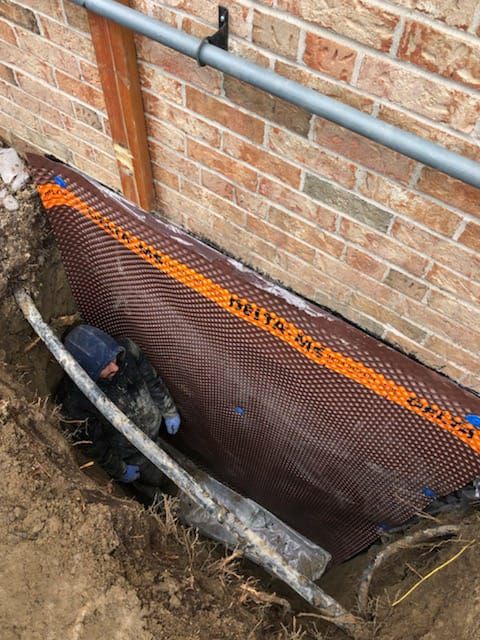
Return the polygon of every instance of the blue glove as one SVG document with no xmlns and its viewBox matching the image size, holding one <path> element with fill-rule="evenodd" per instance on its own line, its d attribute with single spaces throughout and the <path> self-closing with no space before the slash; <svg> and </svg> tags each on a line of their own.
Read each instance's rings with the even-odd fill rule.
<svg viewBox="0 0 480 640">
<path fill-rule="evenodd" d="M 126 470 L 121 478 L 121 482 L 130 483 L 136 480 L 140 477 L 140 469 L 138 465 L 127 465 Z"/>
<path fill-rule="evenodd" d="M 180 427 L 181 421 L 179 414 L 174 415 L 165 417 L 165 424 L 167 432 L 171 435 L 175 435 L 178 431 Z"/>
<path fill-rule="evenodd" d="M 480 429 L 480 416 L 478 415 L 473 414 L 469 414 L 467 415 L 466 416 L 466 420 L 475 427 L 475 428 Z"/>
</svg>

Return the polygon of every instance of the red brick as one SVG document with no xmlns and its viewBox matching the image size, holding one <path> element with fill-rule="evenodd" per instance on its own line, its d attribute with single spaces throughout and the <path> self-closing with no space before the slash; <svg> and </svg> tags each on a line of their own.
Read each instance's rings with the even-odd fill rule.
<svg viewBox="0 0 480 640">
<path fill-rule="evenodd" d="M 229 50 L 234 54 L 250 61 L 263 67 L 269 67 L 270 62 L 270 58 L 257 48 L 242 40 L 232 40 L 229 44 Z"/>
<path fill-rule="evenodd" d="M 301 172 L 299 168 L 257 147 L 229 134 L 224 134 L 223 141 L 223 147 L 226 153 L 254 167 L 260 171 L 267 174 L 278 178 L 291 186 L 298 188 L 300 184 L 300 180 Z"/>
<path fill-rule="evenodd" d="M 406 247 L 382 234 L 377 233 L 369 228 L 359 224 L 349 219 L 345 218 L 341 220 L 340 229 L 341 235 L 349 241 L 354 243 L 366 251 L 392 264 L 399 266 L 410 273 L 416 276 L 421 276 L 425 269 L 427 261 L 423 256 L 417 255 L 411 251 Z"/>
<path fill-rule="evenodd" d="M 457 379 L 462 385 L 465 388 L 477 393 L 480 396 L 480 380 L 477 373 L 468 373 Z M 478 367 L 477 365 L 476 371 L 478 371 Z"/>
<path fill-rule="evenodd" d="M 463 250 L 458 243 L 453 243 L 445 241 L 437 241 L 434 246 L 431 254 L 433 259 L 440 264 L 449 268 L 465 277 L 480 283 L 480 255 L 472 252 Z"/>
<path fill-rule="evenodd" d="M 229 181 L 212 172 L 203 169 L 201 172 L 201 184 L 211 191 L 224 198 L 233 201 L 235 197 L 236 190 L 234 185 Z"/>
<path fill-rule="evenodd" d="M 152 138 L 161 142 L 172 149 L 178 152 L 183 153 L 185 149 L 185 135 L 176 129 L 155 119 L 150 116 L 146 115 L 147 134 Z"/>
<path fill-rule="evenodd" d="M 306 65 L 316 70 L 338 79 L 348 81 L 351 79 L 357 55 L 357 51 L 349 47 L 315 34 L 308 32 L 306 36 L 305 50 L 303 59 Z"/>
<path fill-rule="evenodd" d="M 459 348 L 455 338 L 451 341 L 447 341 L 437 336 L 433 335 L 426 340 L 425 345 L 427 348 L 441 355 L 444 361 L 448 363 L 452 363 L 457 366 L 468 370 L 477 372 L 477 376 L 480 366 L 480 359 L 476 355 L 478 352 L 478 347 L 476 352 L 469 351 L 465 351 Z"/>
<path fill-rule="evenodd" d="M 415 162 L 403 155 L 387 148 L 364 137 L 327 120 L 318 118 L 315 124 L 314 135 L 315 142 L 364 166 L 375 170 L 392 177 L 402 182 L 407 182 L 415 166 Z"/>
<path fill-rule="evenodd" d="M 209 190 L 191 182 L 183 180 L 181 186 L 181 193 L 193 200 L 195 203 L 205 207 L 208 211 L 213 211 L 230 222 L 243 227 L 246 221 L 246 212 L 233 204 L 226 201 Z"/>
<path fill-rule="evenodd" d="M 449 25 L 466 30 L 470 25 L 473 20 L 478 4 L 478 0 L 428 0 L 428 3 L 424 0 L 395 0 L 397 4 L 413 9 L 426 15 L 436 20 L 442 21 Z"/>
<path fill-rule="evenodd" d="M 85 33 L 90 34 L 88 15 L 88 13 L 84 8 L 67 1 L 63 4 L 68 25 Z M 54 16 L 61 16 L 61 7 L 59 7 L 54 11 L 48 11 L 49 15 Z M 59 0 L 56 1 L 59 5 Z"/>
<path fill-rule="evenodd" d="M 15 33 L 11 25 L 5 20 L 0 19 L 0 40 L 7 43 L 12 44 L 16 46 L 17 45 L 17 41 Z"/>
<path fill-rule="evenodd" d="M 480 46 L 475 46 L 460 35 L 455 37 L 431 26 L 410 20 L 406 22 L 398 53 L 398 57 L 412 63 L 456 81 L 476 88 L 480 88 Z"/>
<path fill-rule="evenodd" d="M 212 30 L 211 26 L 195 20 L 190 17 L 183 17 L 181 24 L 181 28 L 184 32 L 194 36 L 200 39 L 210 36 L 212 34 Z"/>
<path fill-rule="evenodd" d="M 374 104 L 373 99 L 344 84 L 337 83 L 318 76 L 312 73 L 305 68 L 276 60 L 275 65 L 275 71 L 281 75 L 313 89 L 327 96 L 354 107 L 369 114 Z"/>
<path fill-rule="evenodd" d="M 451 237 L 462 220 L 460 216 L 452 212 L 446 208 L 410 191 L 403 187 L 377 175 L 368 173 L 361 187 L 361 193 L 379 203 L 387 206 L 391 209 L 444 235 Z"/>
<path fill-rule="evenodd" d="M 480 332 L 464 326 L 460 327 L 457 323 L 429 308 L 422 303 L 420 303 L 410 298 L 404 298 L 399 311 L 404 317 L 422 326 L 427 332 L 457 343 L 460 348 L 470 349 L 475 353 L 480 352 Z"/>
<path fill-rule="evenodd" d="M 407 68 L 396 63 L 366 55 L 359 74 L 358 87 L 380 97 L 401 105 L 433 120 L 448 124 L 453 128 L 469 134 L 475 127 L 480 111 L 480 102 L 476 96 L 438 81 L 413 73 L 411 68 Z"/>
<path fill-rule="evenodd" d="M 278 229 L 280 229 L 311 246 L 339 258 L 345 246 L 344 242 L 338 239 L 314 225 L 308 223 L 291 214 L 285 212 L 275 207 L 270 207 L 268 215 L 268 222 Z"/>
<path fill-rule="evenodd" d="M 440 240 L 436 236 L 423 229 L 414 223 L 397 218 L 393 222 L 391 229 L 391 234 L 393 238 L 406 245 L 414 249 L 425 256 L 431 256 L 436 242 Z"/>
<path fill-rule="evenodd" d="M 182 89 L 182 83 L 165 75 L 159 74 L 158 69 L 144 62 L 138 61 L 138 65 L 140 78 L 142 89 L 151 91 L 161 97 L 162 101 L 167 100 L 179 104 L 183 104 Z"/>
<path fill-rule="evenodd" d="M 267 219 L 270 206 L 269 202 L 258 194 L 236 187 L 235 189 L 236 201 L 239 206 L 246 210 L 249 214 L 265 220 Z"/>
<path fill-rule="evenodd" d="M 191 87 L 186 87 L 186 106 L 190 109 L 201 115 L 217 122 L 229 129 L 255 142 L 262 143 L 264 136 L 264 123 L 260 120 L 247 114 L 243 113 L 236 108 L 229 105 Z"/>
<path fill-rule="evenodd" d="M 0 63 L 0 79 L 11 84 L 15 85 L 17 84 L 15 76 L 12 68 L 3 64 Z"/>
<path fill-rule="evenodd" d="M 195 215 L 188 219 L 188 214 L 192 207 L 191 201 L 163 184 L 162 188 L 157 191 L 157 196 L 162 215 L 168 219 L 178 224 L 184 228 L 188 229 L 187 220 L 195 219 Z M 200 221 L 206 228 L 207 226 L 211 229 L 210 219 L 202 216 Z"/>
<path fill-rule="evenodd" d="M 198 17 L 211 24 L 209 34 L 212 34 L 218 27 L 218 5 L 210 0 L 168 0 L 163 3 L 189 15 Z M 230 33 L 245 38 L 248 34 L 248 26 L 247 22 L 248 14 L 248 8 L 241 6 L 234 0 L 226 0 L 221 4 L 229 9 L 229 19 Z"/>
<path fill-rule="evenodd" d="M 462 301 L 477 304 L 480 297 L 480 286 L 456 273 L 437 264 L 434 264 L 426 277 L 427 280 L 441 289 L 452 293 Z"/>
<path fill-rule="evenodd" d="M 16 75 L 19 87 L 27 94 L 36 98 L 48 105 L 52 105 L 56 109 L 70 115 L 74 114 L 73 106 L 71 100 L 66 96 L 61 93 L 55 88 L 38 81 L 30 76 L 17 71 Z M 56 117 L 53 121 L 56 122 Z"/>
<path fill-rule="evenodd" d="M 97 66 L 83 60 L 79 60 L 79 68 L 80 72 L 79 77 L 82 81 L 91 85 L 101 91 L 103 91 L 102 85 L 98 68 Z"/>
<path fill-rule="evenodd" d="M 198 166 L 189 159 L 173 151 L 161 143 L 163 141 L 149 141 L 149 145 L 152 161 L 157 163 L 160 166 L 167 169 L 172 172 L 175 172 L 189 180 L 196 183 L 200 183 L 200 170 Z"/>
<path fill-rule="evenodd" d="M 473 214 L 480 217 L 480 190 L 472 186 L 466 184 L 445 174 L 430 168 L 424 168 L 417 186 L 418 189 L 462 210 Z"/>
<path fill-rule="evenodd" d="M 361 312 L 374 319 L 377 323 L 381 323 L 382 327 L 393 327 L 403 335 L 416 342 L 422 342 L 426 336 L 426 332 L 417 325 L 408 321 L 400 315 L 364 296 L 356 292 L 354 292 L 348 304 L 354 309 Z"/>
<path fill-rule="evenodd" d="M 395 13 L 384 10 L 369 0 L 331 0 L 327 3 L 321 3 L 313 1 L 307 2 L 301 2 L 297 0 L 277 0 L 277 8 L 285 10 L 292 14 L 314 23 L 319 27 L 323 27 L 382 51 L 388 51 L 392 43 L 395 28 L 399 20 L 399 16 Z"/>
<path fill-rule="evenodd" d="M 17 67 L 20 59 L 22 62 L 22 68 L 25 72 L 29 73 L 39 79 L 43 80 L 48 83 L 53 83 L 53 70 L 50 65 L 45 63 L 44 61 L 24 50 L 0 41 L 0 59 L 4 65 L 5 64 Z"/>
<path fill-rule="evenodd" d="M 174 189 L 178 191 L 180 187 L 178 174 L 173 173 L 167 170 L 166 168 L 158 166 L 156 163 L 152 162 L 152 168 L 154 179 L 158 184 L 156 184 L 156 190 L 158 195 L 160 189 L 165 185 Z"/>
<path fill-rule="evenodd" d="M 56 17 L 54 18 L 62 22 L 61 18 L 62 14 L 63 0 L 33 0 L 35 1 L 30 0 L 30 3 L 34 5 L 35 12 L 39 13 L 43 13 L 49 16 Z M 24 4 L 28 3 L 22 0 Z M 82 9 L 78 8 L 78 12 Z"/>
<path fill-rule="evenodd" d="M 5 85 L 1 87 L 3 96 L 11 101 L 13 105 L 24 109 L 35 118 L 56 122 L 62 122 L 64 114 L 50 104 L 44 102 L 21 90 L 14 85 Z M 56 91 L 50 92 L 50 99 L 55 96 Z M 65 96 L 57 96 L 61 99 Z M 27 121 L 30 121 L 30 115 Z"/>
<path fill-rule="evenodd" d="M 195 61 L 151 40 L 140 36 L 137 40 L 137 50 L 139 58 L 144 60 L 159 67 L 165 72 L 171 75 L 176 79 L 183 80 L 197 86 L 201 87 L 210 93 L 218 95 L 221 93 L 221 82 L 222 78 L 221 73 L 209 67 L 199 67 Z M 162 73 L 158 69 L 156 73 Z"/>
<path fill-rule="evenodd" d="M 257 175 L 255 171 L 249 167 L 245 166 L 223 154 L 213 150 L 190 139 L 187 144 L 187 149 L 189 157 L 194 160 L 213 170 L 217 171 L 234 182 L 243 185 L 248 189 L 255 190 L 257 183 Z"/>
<path fill-rule="evenodd" d="M 158 6 L 156 3 L 152 4 L 151 0 L 135 0 L 135 9 L 145 14 L 150 15 L 154 18 L 171 26 L 177 29 L 177 19 L 178 13 L 162 6 Z"/>
<path fill-rule="evenodd" d="M 320 252 L 317 252 L 314 261 L 313 266 L 328 277 L 333 278 L 353 289 L 361 292 L 378 303 L 393 310 L 397 308 L 403 297 L 400 293 L 373 279 L 360 270 Z"/>
<path fill-rule="evenodd" d="M 32 32 L 39 33 L 39 29 L 35 14 L 29 9 L 9 0 L 0 0 L 0 16 L 19 25 Z"/>
<path fill-rule="evenodd" d="M 480 308 L 466 305 L 458 301 L 454 296 L 450 296 L 442 292 L 431 290 L 428 297 L 428 306 L 437 311 L 443 316 L 454 322 L 470 328 L 480 329 Z"/>
<path fill-rule="evenodd" d="M 113 156 L 113 150 L 111 140 L 99 133 L 86 127 L 77 121 L 64 116 L 62 123 L 58 126 L 50 122 L 42 121 L 42 130 L 45 135 L 68 146 L 74 153 L 87 159 L 92 163 L 98 163 L 104 169 L 114 174 L 118 173 L 116 160 Z M 78 134 L 83 130 L 86 140 L 83 140 Z"/>
<path fill-rule="evenodd" d="M 406 130 L 445 147 L 450 150 L 480 162 L 480 146 L 472 141 L 471 142 L 447 132 L 434 126 L 428 125 L 425 121 L 389 105 L 381 105 L 379 110 L 378 117 L 388 123 Z"/>
<path fill-rule="evenodd" d="M 250 261 L 250 254 L 248 248 L 248 244 L 249 234 L 242 229 L 221 218 L 215 217 L 212 221 L 212 231 L 208 237 L 210 242 L 212 242 L 223 252 L 243 261 L 248 264 Z"/>
<path fill-rule="evenodd" d="M 403 352 L 414 357 L 424 364 L 447 375 L 453 379 L 458 380 L 464 374 L 461 368 L 456 367 L 448 362 L 442 352 L 436 353 L 431 350 L 424 347 L 404 336 L 400 335 L 393 331 L 387 330 L 383 337 L 385 341 L 400 349 Z M 435 348 L 439 345 L 432 345 Z"/>
<path fill-rule="evenodd" d="M 275 245 L 278 250 L 282 250 L 292 254 L 299 258 L 308 262 L 313 259 L 315 252 L 313 248 L 299 241 L 294 237 L 281 231 L 255 216 L 247 214 L 247 218 L 246 229 L 251 232 L 257 235 L 261 238 Z"/>
<path fill-rule="evenodd" d="M 219 148 L 221 141 L 221 134 L 217 127 L 208 124 L 200 120 L 194 116 L 183 110 L 171 105 L 148 92 L 144 92 L 143 96 L 146 113 L 151 114 L 168 126 L 175 127 L 188 135 L 206 142 L 211 147 Z"/>
<path fill-rule="evenodd" d="M 57 85 L 60 89 L 73 96 L 79 100 L 88 104 L 96 109 L 104 111 L 105 109 L 105 105 L 103 93 L 91 86 L 86 84 L 79 83 L 78 80 L 58 70 L 55 73 Z"/>
<path fill-rule="evenodd" d="M 10 86 L 7 86 L 7 93 L 3 95 L 0 94 L 0 105 L 3 112 L 11 116 L 23 125 L 41 133 L 42 129 L 42 122 L 35 113 L 28 108 L 26 108 L 15 102 L 6 96 L 12 95 L 11 92 L 14 88 Z"/>
<path fill-rule="evenodd" d="M 104 163 L 93 161 L 75 153 L 73 164 L 79 169 L 103 183 L 114 189 L 121 191 L 121 184 L 119 176 L 116 170 L 116 166 L 112 165 L 112 170 L 110 171 L 106 168 Z"/>
<path fill-rule="evenodd" d="M 473 222 L 468 222 L 463 232 L 459 238 L 458 241 L 475 250 L 480 252 L 480 225 Z"/>
<path fill-rule="evenodd" d="M 24 57 L 27 52 L 39 60 L 39 65 L 44 64 L 78 75 L 78 58 L 66 49 L 52 43 L 46 38 L 22 29 L 17 29 L 17 36 L 21 52 L 22 68 L 26 71 L 28 71 L 24 64 Z M 43 77 L 42 73 L 37 76 Z"/>
<path fill-rule="evenodd" d="M 283 157 L 288 158 L 312 169 L 318 174 L 331 179 L 348 188 L 352 188 L 355 182 L 355 171 L 356 167 L 351 163 L 328 153 L 316 147 L 309 142 L 284 130 L 274 127 L 269 131 L 269 147 L 274 151 Z"/>
<path fill-rule="evenodd" d="M 34 128 L 30 128 L 24 124 L 31 116 L 31 111 L 20 110 L 15 104 L 3 98 L 0 92 L 0 111 L 4 108 L 1 118 L 2 123 L 8 127 L 8 135 L 6 138 L 10 144 L 22 152 L 27 152 L 31 151 L 44 153 L 45 152 L 53 154 L 58 158 L 70 164 L 73 164 L 73 155 L 67 145 L 59 142 L 41 133 L 42 127 L 42 122 L 38 117 L 34 123 Z M 6 114 L 13 108 L 13 117 Z M 26 112 L 27 116 L 23 117 Z"/>
<path fill-rule="evenodd" d="M 284 56 L 290 58 L 296 59 L 300 32 L 297 26 L 279 18 L 263 13 L 255 9 L 253 19 L 252 42 L 268 50 Z"/>
<path fill-rule="evenodd" d="M 327 231 L 335 231 L 336 227 L 337 215 L 333 212 L 319 205 L 312 199 L 308 198 L 297 192 L 292 190 L 285 186 L 268 178 L 261 178 L 258 192 L 287 209 L 315 223 L 321 228 Z"/>
<path fill-rule="evenodd" d="M 257 114 L 264 119 L 295 132 L 306 137 L 308 136 L 313 115 L 305 110 L 284 100 L 280 99 L 246 83 L 231 77 L 224 77 L 224 89 L 225 97 L 247 111 Z"/>
<path fill-rule="evenodd" d="M 91 127 L 96 129 L 99 131 L 103 131 L 103 124 L 102 119 L 98 113 L 92 109 L 81 104 L 73 102 L 74 111 L 76 119 Z"/>
<path fill-rule="evenodd" d="M 447 267 L 463 276 L 472 280 L 480 281 L 480 256 L 462 248 L 457 242 L 453 242 L 441 239 L 427 232 L 413 224 L 397 219 L 392 226 L 392 235 L 401 242 L 413 248 L 424 255 L 430 257 L 436 262 L 443 266 Z"/>
<path fill-rule="evenodd" d="M 40 20 L 42 31 L 45 37 L 53 43 L 59 45 L 67 50 L 80 56 L 91 62 L 95 62 L 96 58 L 92 41 L 89 35 L 83 35 L 77 31 L 50 19 L 46 17 L 40 16 Z"/>
<path fill-rule="evenodd" d="M 427 286 L 418 281 L 394 269 L 390 269 L 383 282 L 388 286 L 404 294 L 417 300 L 422 300 L 428 290 Z"/>
<path fill-rule="evenodd" d="M 353 247 L 348 247 L 345 258 L 345 262 L 359 272 L 363 274 L 374 278 L 378 280 L 382 280 L 387 270 L 386 265 L 380 262 L 368 254 Z"/>
</svg>

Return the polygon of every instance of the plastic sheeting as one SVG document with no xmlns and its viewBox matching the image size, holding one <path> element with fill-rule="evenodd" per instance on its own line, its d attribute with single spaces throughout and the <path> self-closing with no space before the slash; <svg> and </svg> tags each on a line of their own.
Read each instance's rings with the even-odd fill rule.
<svg viewBox="0 0 480 640">
<path fill-rule="evenodd" d="M 289 293 L 185 233 L 144 212 L 63 165 L 32 154 L 30 160 L 39 191 L 59 245 L 74 296 L 85 320 L 116 336 L 128 336 L 140 344 L 167 383 L 183 416 L 182 427 L 174 443 L 201 460 L 210 473 L 244 496 L 251 498 L 332 554 L 336 562 L 344 560 L 367 546 L 383 531 L 404 522 L 434 499 L 468 484 L 480 471 L 480 431 L 464 420 L 467 413 L 480 413 L 480 398 L 329 313 Z"/>
</svg>

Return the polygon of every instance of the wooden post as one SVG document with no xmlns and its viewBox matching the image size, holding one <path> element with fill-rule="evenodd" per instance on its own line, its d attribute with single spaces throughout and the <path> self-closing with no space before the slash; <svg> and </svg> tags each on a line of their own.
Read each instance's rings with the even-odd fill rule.
<svg viewBox="0 0 480 640">
<path fill-rule="evenodd" d="M 133 32 L 96 14 L 88 12 L 90 28 L 109 119 L 112 138 L 124 195 L 130 200 L 149 212 L 154 207 L 154 186 L 147 137 L 143 103 L 141 94 L 134 36 Z M 118 0 L 124 4 L 129 5 L 129 0 Z"/>
</svg>

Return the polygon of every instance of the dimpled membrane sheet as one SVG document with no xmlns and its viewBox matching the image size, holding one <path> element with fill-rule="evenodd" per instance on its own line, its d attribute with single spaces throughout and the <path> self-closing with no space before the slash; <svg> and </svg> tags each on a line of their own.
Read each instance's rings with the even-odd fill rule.
<svg viewBox="0 0 480 640">
<path fill-rule="evenodd" d="M 129 336 L 142 347 L 169 387 L 182 415 L 182 427 L 173 444 L 195 456 L 218 479 L 259 503 L 331 553 L 337 563 L 365 548 L 384 530 L 404 522 L 438 495 L 445 495 L 469 483 L 480 471 L 480 432 L 464 421 L 467 413 L 480 413 L 479 398 L 333 315 L 289 293 L 180 230 L 139 209 L 62 164 L 32 154 L 30 160 L 41 197 L 59 246 L 73 293 L 85 321 L 115 336 Z"/>
</svg>

